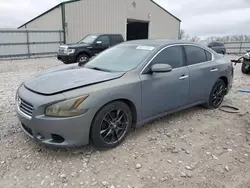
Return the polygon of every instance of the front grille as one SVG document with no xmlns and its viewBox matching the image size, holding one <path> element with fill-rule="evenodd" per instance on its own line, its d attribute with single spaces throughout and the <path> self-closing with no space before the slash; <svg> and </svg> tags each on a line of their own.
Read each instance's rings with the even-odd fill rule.
<svg viewBox="0 0 250 188">
<path fill-rule="evenodd" d="M 33 105 L 32 105 L 24 100 L 20 98 L 19 99 L 20 102 L 19 103 L 20 112 L 21 111 L 25 114 L 31 117 L 33 113 Z"/>
<path fill-rule="evenodd" d="M 59 47 L 58 54 L 65 54 L 65 51 L 66 47 Z"/>
</svg>

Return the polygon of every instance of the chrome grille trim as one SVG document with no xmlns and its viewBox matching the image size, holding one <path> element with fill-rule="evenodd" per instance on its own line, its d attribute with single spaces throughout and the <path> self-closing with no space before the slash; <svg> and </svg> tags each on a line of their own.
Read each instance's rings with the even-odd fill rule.
<svg viewBox="0 0 250 188">
<path fill-rule="evenodd" d="M 24 100 L 17 96 L 17 107 L 20 113 L 27 118 L 30 119 L 32 118 L 33 110 L 33 105 Z"/>
</svg>

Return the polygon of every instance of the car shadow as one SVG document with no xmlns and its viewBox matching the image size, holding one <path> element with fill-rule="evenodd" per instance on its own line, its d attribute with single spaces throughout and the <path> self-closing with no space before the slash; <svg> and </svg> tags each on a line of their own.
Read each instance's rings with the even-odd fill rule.
<svg viewBox="0 0 250 188">
<path fill-rule="evenodd" d="M 170 124 L 176 121 L 177 121 L 181 118 L 182 119 L 186 119 L 192 116 L 197 113 L 202 113 L 202 111 L 206 111 L 208 110 L 200 106 L 196 106 L 196 107 L 191 108 L 174 113 L 160 118 L 152 121 L 132 131 L 131 132 L 125 140 L 125 141 L 115 148 L 111 149 L 97 149 L 90 144 L 90 145 L 80 147 L 70 148 L 60 148 L 51 146 L 43 145 L 39 143 L 36 143 L 37 148 L 36 148 L 39 152 L 43 153 L 45 152 L 49 155 L 57 157 L 61 159 L 63 159 L 69 157 L 73 158 L 77 158 L 80 156 L 84 158 L 85 157 L 89 157 L 93 154 L 100 153 L 100 154 L 118 149 L 120 146 L 121 148 L 123 144 L 128 144 L 133 143 L 133 140 L 137 140 L 139 137 L 152 131 L 156 128 L 168 128 Z"/>
</svg>

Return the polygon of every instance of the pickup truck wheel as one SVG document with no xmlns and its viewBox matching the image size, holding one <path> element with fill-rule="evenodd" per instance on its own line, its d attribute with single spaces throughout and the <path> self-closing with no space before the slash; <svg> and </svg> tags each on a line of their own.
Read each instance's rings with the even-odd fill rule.
<svg viewBox="0 0 250 188">
<path fill-rule="evenodd" d="M 82 54 L 78 56 L 77 61 L 80 65 L 86 64 L 89 60 L 89 56 L 85 54 Z"/>
</svg>

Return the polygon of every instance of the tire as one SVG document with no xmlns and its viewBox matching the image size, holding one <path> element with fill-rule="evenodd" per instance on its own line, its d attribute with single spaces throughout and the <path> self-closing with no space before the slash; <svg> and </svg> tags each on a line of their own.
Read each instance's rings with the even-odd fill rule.
<svg viewBox="0 0 250 188">
<path fill-rule="evenodd" d="M 224 98 L 226 94 L 226 85 L 224 81 L 220 79 L 218 79 L 215 83 L 210 93 L 208 101 L 206 105 L 205 106 L 209 109 L 216 109 L 220 106 L 223 101 Z M 217 98 L 218 99 L 215 99 L 215 94 Z M 219 100 L 216 103 L 215 100 Z"/>
<path fill-rule="evenodd" d="M 86 64 L 89 60 L 90 57 L 86 54 L 82 54 L 78 56 L 77 61 L 80 66 Z"/>
<path fill-rule="evenodd" d="M 128 105 L 120 101 L 116 101 L 108 104 L 99 110 L 99 111 L 96 115 L 92 123 L 90 135 L 91 140 L 94 146 L 101 149 L 113 148 L 117 146 L 125 139 L 127 135 L 130 131 L 132 126 L 132 113 Z M 119 109 L 121 111 L 118 113 Z M 117 122 L 119 123 L 114 123 Z"/>
<path fill-rule="evenodd" d="M 242 65 L 241 70 L 243 74 L 247 74 L 248 72 L 248 71 L 246 68 L 245 69 L 246 65 L 243 61 Z"/>
<path fill-rule="evenodd" d="M 221 55 L 225 55 L 225 52 L 224 51 L 220 52 L 223 54 Z"/>
</svg>

